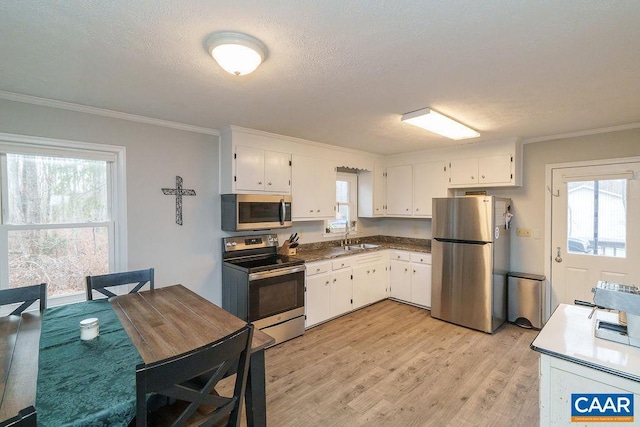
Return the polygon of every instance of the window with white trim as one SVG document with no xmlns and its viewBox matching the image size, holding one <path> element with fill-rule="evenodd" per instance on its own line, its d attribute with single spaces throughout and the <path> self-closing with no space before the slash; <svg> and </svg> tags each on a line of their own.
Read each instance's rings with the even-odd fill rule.
<svg viewBox="0 0 640 427">
<path fill-rule="evenodd" d="M 626 258 L 627 206 L 627 179 L 595 179 L 594 180 L 574 181 L 567 182 L 567 192 L 568 196 L 567 207 L 567 247 L 569 253 L 580 254 L 588 254 L 622 258 Z"/>
<path fill-rule="evenodd" d="M 357 233 L 357 174 L 352 173 L 338 172 L 336 180 L 336 215 L 334 220 L 329 220 L 325 221 L 325 234 L 343 234 L 349 231 L 349 233 Z"/>
<path fill-rule="evenodd" d="M 0 227 L 0 288 L 13 288 L 47 282 L 49 306 L 85 299 L 85 279 L 87 275 L 104 274 L 123 267 L 126 253 L 123 249 L 126 243 L 124 217 L 123 148 L 37 138 L 18 142 L 10 135 L 0 135 L 0 190 L 2 205 Z"/>
</svg>

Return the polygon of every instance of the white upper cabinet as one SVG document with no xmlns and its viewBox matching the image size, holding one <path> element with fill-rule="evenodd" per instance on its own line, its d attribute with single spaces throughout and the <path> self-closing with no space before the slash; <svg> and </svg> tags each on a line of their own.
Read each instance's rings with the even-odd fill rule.
<svg viewBox="0 0 640 427">
<path fill-rule="evenodd" d="M 290 154 L 286 153 L 268 151 L 250 147 L 236 146 L 235 157 L 236 168 L 235 169 L 235 187 L 238 192 L 245 191 L 251 191 L 290 194 L 291 168 L 290 164 L 291 158 Z"/>
<path fill-rule="evenodd" d="M 467 184 L 478 184 L 478 158 L 472 158 L 470 159 L 463 159 L 453 160 L 449 162 L 449 182 L 450 186 L 453 186 Z"/>
<path fill-rule="evenodd" d="M 265 159 L 264 163 L 265 167 L 264 180 L 265 185 L 264 190 L 268 192 L 286 193 L 290 193 L 291 189 L 291 155 L 287 153 L 269 151 L 265 151 Z"/>
<path fill-rule="evenodd" d="M 451 160 L 449 164 L 449 187 L 466 187 L 507 186 L 517 185 L 515 180 L 514 163 L 514 156 L 510 154 L 503 154 L 498 155 L 474 158 Z"/>
<path fill-rule="evenodd" d="M 306 156 L 292 155 L 292 216 L 294 221 L 307 220 L 329 219 L 335 217 L 336 187 L 336 169 L 331 161 Z"/>
<path fill-rule="evenodd" d="M 447 180 L 446 163 L 441 161 L 439 162 L 432 162 L 413 165 L 413 217 L 425 217 L 430 218 L 432 215 L 432 198 L 447 197 Z"/>
<path fill-rule="evenodd" d="M 373 171 L 360 171 L 358 174 L 358 217 L 382 217 L 386 215 L 386 184 L 385 177 L 386 173 L 385 169 L 381 166 L 376 165 Z"/>
<path fill-rule="evenodd" d="M 389 216 L 412 216 L 413 210 L 413 167 L 409 165 L 388 167 L 386 174 L 386 207 L 387 205 L 386 214 Z"/>
<path fill-rule="evenodd" d="M 255 131 L 233 127 L 225 127 L 221 133 L 220 138 L 220 194 L 245 194 L 258 193 L 291 194 L 291 151 L 284 141 L 278 139 L 276 135 L 257 133 Z"/>
<path fill-rule="evenodd" d="M 507 155 L 502 155 L 483 157 L 478 159 L 478 167 L 479 183 L 484 184 L 490 183 L 493 184 L 511 184 L 513 179 L 512 167 L 513 163 L 513 156 L 506 154 Z"/>
</svg>

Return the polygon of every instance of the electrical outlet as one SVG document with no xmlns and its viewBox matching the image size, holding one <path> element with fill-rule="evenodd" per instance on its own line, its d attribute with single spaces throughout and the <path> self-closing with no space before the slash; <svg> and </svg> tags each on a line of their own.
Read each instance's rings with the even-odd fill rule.
<svg viewBox="0 0 640 427">
<path fill-rule="evenodd" d="M 413 234 L 415 235 L 419 234 L 419 227 L 416 225 L 414 225 L 413 228 Z"/>
<path fill-rule="evenodd" d="M 531 230 L 528 228 L 524 228 L 518 227 L 516 231 L 517 236 L 520 237 L 531 237 Z"/>
</svg>

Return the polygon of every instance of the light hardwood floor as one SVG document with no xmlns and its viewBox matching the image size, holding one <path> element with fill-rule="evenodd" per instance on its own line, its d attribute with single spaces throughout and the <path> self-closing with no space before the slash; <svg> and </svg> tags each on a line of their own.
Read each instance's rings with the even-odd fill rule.
<svg viewBox="0 0 640 427">
<path fill-rule="evenodd" d="M 493 335 L 471 330 L 431 318 L 429 311 L 392 301 L 386 300 L 306 331 L 303 336 L 270 348 L 266 352 L 268 423 L 270 427 L 305 426 L 537 426 L 539 422 L 538 395 L 538 354 L 529 348 L 537 332 L 505 324 Z"/>
</svg>

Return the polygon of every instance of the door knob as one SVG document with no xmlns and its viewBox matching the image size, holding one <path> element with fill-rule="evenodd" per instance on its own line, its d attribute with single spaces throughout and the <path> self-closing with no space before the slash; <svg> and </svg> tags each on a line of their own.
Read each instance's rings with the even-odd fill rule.
<svg viewBox="0 0 640 427">
<path fill-rule="evenodd" d="M 563 261 L 561 255 L 561 248 L 559 247 L 557 247 L 557 257 L 556 255 L 555 260 L 557 263 L 561 263 Z"/>
</svg>

